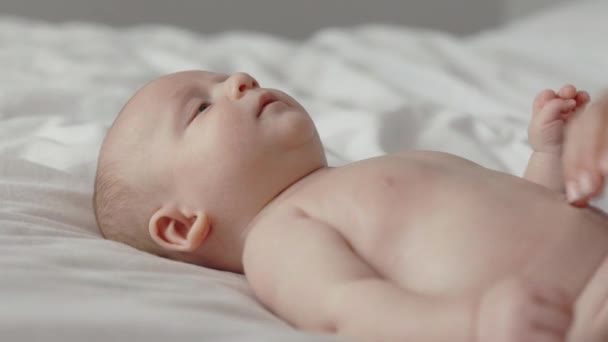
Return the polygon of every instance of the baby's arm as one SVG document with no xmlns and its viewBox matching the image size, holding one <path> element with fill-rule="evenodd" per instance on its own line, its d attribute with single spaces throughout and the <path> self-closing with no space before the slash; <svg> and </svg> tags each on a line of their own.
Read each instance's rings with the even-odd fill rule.
<svg viewBox="0 0 608 342">
<path fill-rule="evenodd" d="M 277 228 L 261 228 L 273 233 L 260 234 L 254 238 L 267 240 L 254 242 L 257 247 L 245 252 L 245 268 L 247 276 L 257 296 L 273 311 L 296 326 L 304 329 L 329 333 L 365 341 L 408 341 L 431 342 L 456 341 L 469 342 L 474 340 L 474 330 L 477 300 L 465 298 L 459 299 L 440 299 L 409 292 L 382 278 L 354 252 L 352 248 L 336 230 L 324 223 L 303 216 L 297 217 L 291 216 L 286 221 L 276 222 Z"/>
<path fill-rule="evenodd" d="M 541 152 L 534 151 L 530 157 L 524 176 L 524 178 L 558 192 L 560 193 L 564 193 L 564 188 L 560 154 Z"/>
<path fill-rule="evenodd" d="M 534 151 L 529 161 L 524 177 L 529 180 L 561 193 L 564 193 L 564 183 L 562 171 L 562 146 L 564 139 L 564 130 L 574 112 L 583 108 L 589 102 L 589 95 L 583 91 L 579 91 L 570 84 L 561 88 L 558 94 L 551 90 L 546 90 L 537 95 L 533 107 L 533 115 L 528 129 L 529 141 Z"/>
</svg>

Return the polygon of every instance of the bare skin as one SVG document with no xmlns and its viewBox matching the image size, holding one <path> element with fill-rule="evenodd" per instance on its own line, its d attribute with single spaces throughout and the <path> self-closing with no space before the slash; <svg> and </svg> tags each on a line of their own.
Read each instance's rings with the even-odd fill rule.
<svg viewBox="0 0 608 342">
<path fill-rule="evenodd" d="M 159 196 L 159 208 L 150 219 L 148 235 L 167 251 L 196 255 L 203 265 L 244 273 L 259 299 L 268 308 L 298 328 L 336 334 L 361 341 L 564 342 L 606 341 L 607 311 L 603 304 L 608 300 L 608 217 L 583 203 L 574 206 L 567 203 L 561 167 L 563 132 L 573 114 L 583 110 L 589 99 L 587 94 L 565 86 L 558 93 L 538 95 L 529 134 L 535 151 L 524 178 L 490 170 L 465 159 L 441 152 L 413 151 L 360 161 L 338 168 L 328 168 L 318 137 L 305 110 L 290 98 L 282 97 L 274 107 L 260 107 L 258 99 L 265 93 L 248 74 L 219 77 L 193 72 L 161 80 L 157 86 L 139 93 L 140 101 L 152 109 L 159 103 L 184 100 L 163 98 L 167 89 L 192 84 L 215 104 L 190 132 L 164 139 L 162 129 L 155 133 L 154 149 L 162 156 L 184 148 L 181 144 L 221 130 L 229 124 L 240 132 L 239 138 L 222 137 L 210 150 L 229 148 L 216 156 L 197 152 L 177 152 L 171 167 L 158 173 L 159 179 L 177 174 L 174 191 Z M 252 111 L 243 110 L 243 120 L 250 120 L 249 111 L 255 115 L 256 124 L 222 121 L 222 106 L 256 106 Z M 217 181 L 229 171 L 231 177 L 244 177 L 237 187 Z M 248 166 L 239 163 L 257 151 L 260 159 Z M 261 189 L 243 194 L 242 188 L 262 183 Z M 160 123 L 152 117 L 151 121 L 174 129 L 173 119 Z M 229 192 L 225 204 L 218 203 L 217 194 Z M 221 162 L 228 151 L 236 157 L 228 163 Z M 560 119 L 559 129 L 546 129 Z M 196 160 L 195 155 L 207 157 L 204 163 Z M 241 200 L 230 203 L 230 194 Z M 580 194 L 571 203 L 582 202 Z M 289 135 L 279 134 L 282 130 L 291 130 Z M 216 161 L 217 171 L 208 168 Z M 132 112 L 142 105 L 135 102 Z M 285 161 L 295 153 L 299 157 Z"/>
<path fill-rule="evenodd" d="M 410 152 L 398 155 L 367 160 L 337 169 L 325 170 L 310 178 L 261 216 L 253 225 L 244 255 L 245 271 L 257 294 L 276 313 L 301 327 L 311 329 L 336 329 L 342 333 L 366 340 L 378 340 L 453 341 L 538 341 L 563 341 L 570 325 L 570 309 L 608 253 L 608 222 L 603 215 L 569 206 L 559 194 L 520 178 L 489 170 L 455 156 L 433 152 Z M 520 298 L 522 307 L 508 308 L 515 298 Z M 503 330 L 504 339 L 498 339 L 495 332 Z M 317 315 L 327 311 L 327 317 Z"/>
</svg>

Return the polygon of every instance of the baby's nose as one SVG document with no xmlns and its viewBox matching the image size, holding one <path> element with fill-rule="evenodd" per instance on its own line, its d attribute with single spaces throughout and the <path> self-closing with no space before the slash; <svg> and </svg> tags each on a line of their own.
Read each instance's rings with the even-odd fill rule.
<svg viewBox="0 0 608 342">
<path fill-rule="evenodd" d="M 258 83 L 253 77 L 246 73 L 239 72 L 231 75 L 227 80 L 226 84 L 228 88 L 227 90 L 230 96 L 234 99 L 238 99 L 244 95 L 247 90 L 260 87 Z"/>
</svg>

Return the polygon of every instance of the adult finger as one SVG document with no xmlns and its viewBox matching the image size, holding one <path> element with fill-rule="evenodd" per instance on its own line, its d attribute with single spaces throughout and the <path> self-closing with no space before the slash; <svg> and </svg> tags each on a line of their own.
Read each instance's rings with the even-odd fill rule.
<svg viewBox="0 0 608 342">
<path fill-rule="evenodd" d="M 593 104 L 588 107 L 588 111 L 594 115 L 603 119 L 604 131 L 598 142 L 599 145 L 597 146 L 598 152 L 598 157 L 596 160 L 596 164 L 601 174 L 605 176 L 608 175 L 608 127 L 605 126 L 608 125 L 608 92 L 603 99 Z"/>
<path fill-rule="evenodd" d="M 608 123 L 607 116 L 597 106 L 591 105 L 583 112 L 579 113 L 572 118 L 566 132 L 566 140 L 564 145 L 563 162 L 564 179 L 567 195 L 569 202 L 578 206 L 586 204 L 590 198 L 600 192 L 603 181 L 603 175 L 600 171 L 598 161 L 601 154 L 601 147 L 605 145 L 608 147 L 604 142 L 608 137 Z M 608 158 L 608 149 L 606 149 L 606 154 Z"/>
</svg>

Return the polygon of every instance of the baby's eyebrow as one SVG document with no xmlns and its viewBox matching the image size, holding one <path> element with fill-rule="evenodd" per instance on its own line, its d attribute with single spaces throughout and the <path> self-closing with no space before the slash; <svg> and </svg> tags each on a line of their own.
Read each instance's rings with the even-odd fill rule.
<svg viewBox="0 0 608 342">
<path fill-rule="evenodd" d="M 180 131 L 186 126 L 191 109 L 190 108 L 195 99 L 201 96 L 196 96 L 198 91 L 194 87 L 188 86 L 178 86 L 173 88 L 171 92 L 167 94 L 165 99 L 167 106 L 167 113 L 171 118 L 172 126 L 179 131 Z"/>
<path fill-rule="evenodd" d="M 171 96 L 172 98 L 176 98 L 179 105 L 178 111 L 180 112 L 184 110 L 186 105 L 194 98 L 200 98 L 201 96 L 208 97 L 210 96 L 209 92 L 210 92 L 212 86 L 216 83 L 225 81 L 229 76 L 229 75 L 221 73 L 208 72 L 204 72 L 206 77 L 204 81 L 192 83 L 188 85 L 180 86 L 182 87 L 177 88 Z"/>
<path fill-rule="evenodd" d="M 201 89 L 197 87 L 191 86 L 182 86 L 174 90 L 174 92 L 170 96 L 169 102 L 174 104 L 172 107 L 178 116 L 183 116 L 184 112 L 187 108 L 188 103 L 193 99 L 200 98 Z"/>
<path fill-rule="evenodd" d="M 229 76 L 228 74 L 220 73 L 214 73 L 212 77 L 214 81 L 225 81 Z"/>
</svg>

